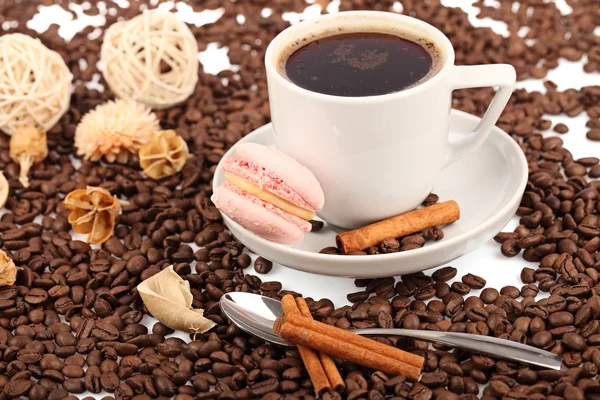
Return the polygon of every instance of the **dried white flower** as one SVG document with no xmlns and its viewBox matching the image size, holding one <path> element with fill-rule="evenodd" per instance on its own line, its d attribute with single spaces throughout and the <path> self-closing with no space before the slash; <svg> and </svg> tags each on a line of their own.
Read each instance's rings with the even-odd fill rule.
<svg viewBox="0 0 600 400">
<path fill-rule="evenodd" d="M 126 162 L 132 154 L 137 154 L 141 146 L 149 141 L 152 134 L 160 129 L 159 122 L 155 114 L 148 108 L 139 103 L 126 100 L 117 100 L 107 102 L 98 106 L 83 117 L 77 127 L 75 134 L 75 145 L 77 149 L 77 154 L 82 156 L 86 159 L 97 161 L 103 157 L 107 162 Z"/>
</svg>

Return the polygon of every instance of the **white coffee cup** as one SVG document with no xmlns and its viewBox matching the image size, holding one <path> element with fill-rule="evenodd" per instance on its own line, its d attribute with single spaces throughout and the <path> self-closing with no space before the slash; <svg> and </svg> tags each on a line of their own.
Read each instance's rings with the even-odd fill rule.
<svg viewBox="0 0 600 400">
<path fill-rule="evenodd" d="M 508 101 L 516 80 L 515 70 L 511 65 L 503 64 L 468 66 L 454 66 L 455 54 L 449 39 L 438 29 L 420 20 L 399 14 L 371 11 L 350 11 L 322 16 L 293 25 L 276 36 L 268 47 L 265 58 L 270 106 L 277 147 L 302 163 L 314 173 L 324 190 L 326 204 L 319 215 L 329 223 L 346 229 L 355 228 L 411 210 L 418 206 L 432 190 L 437 177 L 446 166 L 470 153 L 484 142 Z M 355 31 L 386 32 L 405 32 L 408 37 L 428 38 L 439 51 L 442 64 L 436 75 L 414 87 L 401 91 L 383 95 L 360 97 L 346 97 L 327 95 L 303 89 L 286 78 L 281 68 L 282 60 L 293 50 L 315 39 L 337 33 Z M 452 90 L 472 87 L 498 87 L 497 93 L 479 125 L 459 141 L 448 142 Z"/>
</svg>

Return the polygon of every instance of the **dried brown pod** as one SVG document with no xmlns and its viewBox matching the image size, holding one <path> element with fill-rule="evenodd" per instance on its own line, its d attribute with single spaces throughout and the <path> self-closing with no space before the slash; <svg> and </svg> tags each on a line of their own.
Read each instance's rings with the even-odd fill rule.
<svg viewBox="0 0 600 400">
<path fill-rule="evenodd" d="M 145 280 L 137 286 L 137 290 L 149 312 L 159 321 L 168 327 L 172 329 L 196 333 L 203 333 L 215 326 L 215 322 L 203 317 L 203 310 L 192 308 L 193 297 L 190 291 L 189 281 L 184 280 L 174 271 L 171 265 L 160 272 Z"/>
<path fill-rule="evenodd" d="M 184 139 L 178 135 L 174 130 L 166 130 L 153 133 L 151 141 L 140 148 L 139 155 L 140 165 L 143 170 L 150 178 L 157 179 L 161 179 L 173 175 L 178 172 L 181 171 L 187 160 L 189 155 L 188 146 Z"/>
<path fill-rule="evenodd" d="M 20 175 L 19 180 L 24 187 L 28 187 L 29 183 L 28 174 L 31 167 L 34 163 L 38 163 L 44 160 L 48 154 L 46 131 L 39 131 L 32 125 L 19 126 L 16 131 L 11 137 L 9 154 L 12 160 L 20 165 Z"/>
<path fill-rule="evenodd" d="M 0 286 L 9 286 L 14 284 L 16 280 L 17 269 L 13 261 L 4 251 L 0 250 Z"/>
<path fill-rule="evenodd" d="M 85 189 L 75 190 L 69 193 L 64 200 L 64 204 L 67 209 L 71 210 L 68 221 L 76 232 L 88 235 L 87 242 L 93 244 L 99 244 L 104 242 L 109 239 L 112 235 L 115 224 L 115 221 L 121 210 L 121 204 L 117 198 L 105 189 L 98 187 L 93 187 L 89 186 Z"/>
<path fill-rule="evenodd" d="M 0 208 L 5 206 L 3 205 L 5 205 L 8 198 L 9 190 L 9 185 L 7 180 L 2 171 L 0 171 Z"/>
</svg>

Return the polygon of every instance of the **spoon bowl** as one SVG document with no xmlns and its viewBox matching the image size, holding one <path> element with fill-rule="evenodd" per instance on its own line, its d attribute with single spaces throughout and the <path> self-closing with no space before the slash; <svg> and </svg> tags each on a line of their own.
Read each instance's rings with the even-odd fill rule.
<svg viewBox="0 0 600 400">
<path fill-rule="evenodd" d="M 275 321 L 279 316 L 283 315 L 283 310 L 280 302 L 274 299 L 250 293 L 236 292 L 223 294 L 220 301 L 220 306 L 225 315 L 236 325 L 245 332 L 263 339 L 272 343 L 284 346 L 295 346 L 294 344 L 274 334 L 272 328 Z"/>
</svg>

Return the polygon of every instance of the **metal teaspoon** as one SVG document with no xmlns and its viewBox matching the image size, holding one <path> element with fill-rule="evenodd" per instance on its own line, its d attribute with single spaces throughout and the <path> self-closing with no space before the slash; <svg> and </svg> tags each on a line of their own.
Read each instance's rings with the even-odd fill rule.
<svg viewBox="0 0 600 400">
<path fill-rule="evenodd" d="M 453 332 L 399 329 L 386 329 L 374 328 L 372 329 L 353 329 L 352 332 L 362 335 L 379 335 L 407 337 L 434 342 L 463 349 L 471 352 L 483 354 L 536 366 L 557 370 L 564 369 L 561 357 L 553 353 L 527 345 L 503 339 L 493 337 Z M 266 341 L 283 346 L 294 346 L 294 344 L 276 335 L 272 329 L 276 318 L 284 314 L 279 301 L 256 294 L 239 292 L 232 292 L 221 296 L 220 307 L 231 321 L 243 330 Z"/>
</svg>

